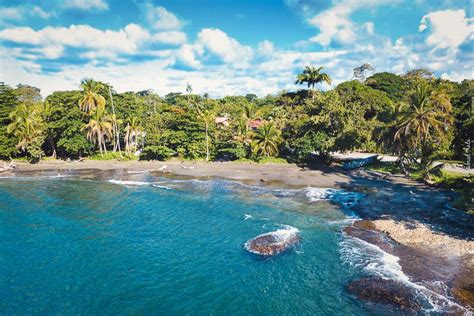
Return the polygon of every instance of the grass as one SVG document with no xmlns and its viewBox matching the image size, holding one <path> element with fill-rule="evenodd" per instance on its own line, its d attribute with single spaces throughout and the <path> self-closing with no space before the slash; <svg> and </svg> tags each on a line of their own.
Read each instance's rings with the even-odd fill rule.
<svg viewBox="0 0 474 316">
<path fill-rule="evenodd" d="M 397 162 L 386 162 L 376 161 L 378 162 L 369 165 L 365 167 L 366 169 L 374 171 L 383 172 L 387 172 L 393 174 L 398 174 L 402 173 L 402 170 Z"/>
<path fill-rule="evenodd" d="M 132 161 L 137 160 L 139 159 L 135 155 L 131 154 L 122 153 L 121 157 L 119 152 L 107 152 L 102 155 L 98 154 L 91 156 L 87 157 L 88 160 L 109 160 L 128 161 Z"/>
</svg>

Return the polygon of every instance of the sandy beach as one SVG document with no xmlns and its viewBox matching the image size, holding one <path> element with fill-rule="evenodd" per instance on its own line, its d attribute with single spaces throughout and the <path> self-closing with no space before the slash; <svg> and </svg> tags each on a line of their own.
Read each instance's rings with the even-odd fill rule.
<svg viewBox="0 0 474 316">
<path fill-rule="evenodd" d="M 183 162 L 176 160 L 163 162 L 155 161 L 130 161 L 126 162 L 114 161 L 100 161 L 87 160 L 80 162 L 50 161 L 43 161 L 37 164 L 18 162 L 15 169 L 1 173 L 2 176 L 10 176 L 31 173 L 36 174 L 44 172 L 77 173 L 86 170 L 115 171 L 121 171 L 125 174 L 129 173 L 149 172 L 155 175 L 192 177 L 201 178 L 220 178 L 244 182 L 248 184 L 260 184 L 300 188 L 309 186 L 328 187 L 335 187 L 349 183 L 350 179 L 347 173 L 335 171 L 327 172 L 316 170 L 303 169 L 293 164 L 268 164 L 221 162 Z"/>
</svg>

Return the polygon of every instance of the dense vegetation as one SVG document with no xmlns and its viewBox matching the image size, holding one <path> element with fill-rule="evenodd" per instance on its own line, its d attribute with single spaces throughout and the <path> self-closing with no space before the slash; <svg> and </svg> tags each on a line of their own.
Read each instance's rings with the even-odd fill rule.
<svg viewBox="0 0 474 316">
<path fill-rule="evenodd" d="M 396 154 L 399 158 L 399 166 L 406 172 L 421 172 L 425 178 L 429 176 L 429 170 L 434 159 L 451 159 L 467 161 L 472 154 L 471 141 L 474 128 L 471 112 L 474 81 L 468 80 L 458 83 L 436 78 L 426 70 L 413 70 L 401 76 L 389 73 L 378 73 L 366 78 L 365 71 L 372 68 L 367 64 L 354 70 L 354 80 L 341 83 L 335 89 L 324 92 L 314 89 L 318 84 L 331 83 L 331 77 L 318 68 L 308 66 L 296 79 L 296 83 L 307 84 L 308 89 L 294 92 L 283 91 L 277 95 L 270 95 L 260 98 L 253 94 L 242 96 L 228 96 L 217 99 L 193 94 L 189 83 L 185 93 L 170 93 L 162 97 L 151 91 L 116 93 L 110 85 L 86 79 L 81 82 L 80 90 L 55 92 L 42 100 L 39 89 L 24 85 L 14 88 L 0 84 L 0 159 L 25 157 L 34 162 L 48 156 L 73 159 L 86 156 L 129 159 L 135 158 L 164 160 L 176 156 L 188 159 L 227 160 L 250 159 L 257 161 L 276 157 L 299 163 L 309 163 L 329 160 L 331 152 L 358 149 Z"/>
</svg>

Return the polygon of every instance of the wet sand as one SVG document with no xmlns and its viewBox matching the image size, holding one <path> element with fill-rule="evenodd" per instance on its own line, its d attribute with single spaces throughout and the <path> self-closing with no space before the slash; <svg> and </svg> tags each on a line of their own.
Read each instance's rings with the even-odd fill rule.
<svg viewBox="0 0 474 316">
<path fill-rule="evenodd" d="M 200 163 L 173 161 L 160 162 L 136 161 L 125 162 L 111 161 L 97 161 L 88 160 L 80 162 L 48 161 L 43 161 L 37 164 L 17 163 L 17 169 L 1 173 L 0 176 L 17 175 L 21 173 L 31 173 L 36 174 L 55 171 L 62 172 L 80 173 L 81 170 L 119 171 L 132 172 L 149 172 L 154 175 L 175 176 L 183 176 L 199 178 L 220 178 L 244 182 L 248 184 L 260 184 L 298 188 L 310 186 L 323 187 L 336 187 L 350 182 L 348 175 L 339 171 L 328 172 L 304 169 L 292 164 L 268 164 L 219 162 L 198 162 Z"/>
</svg>

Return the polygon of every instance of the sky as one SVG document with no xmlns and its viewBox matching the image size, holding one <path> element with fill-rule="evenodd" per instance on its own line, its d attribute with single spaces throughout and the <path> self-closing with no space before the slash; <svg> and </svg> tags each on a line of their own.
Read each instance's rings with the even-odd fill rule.
<svg viewBox="0 0 474 316">
<path fill-rule="evenodd" d="M 386 71 L 401 74 L 411 69 L 426 68 L 443 78 L 457 81 L 473 79 L 474 43 L 474 1 L 468 0 L 180 0 L 0 0 L 0 81 L 14 86 L 20 83 L 39 87 L 44 97 L 54 91 L 78 89 L 81 79 L 90 78 L 109 83 L 119 92 L 151 89 L 162 96 L 170 92 L 185 92 L 187 82 L 191 85 L 194 93 L 207 93 L 212 96 L 256 94 L 261 96 L 299 88 L 294 84 L 295 76 L 307 65 L 322 66 L 333 80 L 332 87 L 343 81 L 353 79 L 353 68 L 369 62 L 377 72 Z"/>
</svg>

